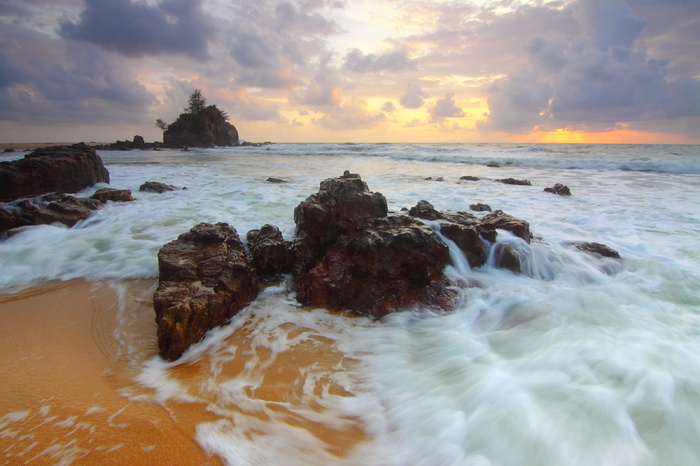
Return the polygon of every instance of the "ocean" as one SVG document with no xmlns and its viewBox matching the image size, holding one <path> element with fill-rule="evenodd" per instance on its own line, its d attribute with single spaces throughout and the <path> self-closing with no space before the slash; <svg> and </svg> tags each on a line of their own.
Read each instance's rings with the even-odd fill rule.
<svg viewBox="0 0 700 466">
<path fill-rule="evenodd" d="M 258 147 L 119 152 L 99 151 L 111 177 L 110 187 L 132 190 L 137 202 L 109 204 L 72 228 L 54 225 L 34 226 L 0 242 L 0 293 L 17 293 L 35 284 L 69 280 L 106 281 L 121 297 L 114 331 L 99 337 L 122 348 L 120 355 L 133 377 L 118 393 L 133 403 L 154 403 L 175 411 L 180 404 L 203 413 L 193 438 L 201 449 L 228 464 L 343 465 L 700 465 L 700 145 L 451 144 L 274 144 Z M 489 264 L 471 270 L 457 253 L 448 271 L 459 291 L 458 308 L 444 316 L 421 309 L 393 314 L 380 321 L 297 305 L 287 280 L 267 286 L 255 302 L 172 364 L 155 357 L 153 346 L 135 344 L 130 324 L 130 280 L 154 280 L 158 275 L 157 252 L 163 245 L 200 222 L 227 222 L 242 235 L 267 223 L 278 225 L 286 239 L 294 238 L 293 210 L 327 178 L 339 176 L 346 170 L 359 174 L 372 191 L 384 194 L 393 213 L 427 199 L 438 210 L 469 211 L 469 204 L 482 203 L 528 221 L 535 239 L 527 249 L 528 264 L 521 276 Z M 600 242 L 620 252 L 621 261 L 591 256 L 570 246 L 575 241 Z M 137 192 L 144 181 L 159 181 L 187 189 L 160 194 Z M 558 182 L 568 186 L 573 194 L 567 198 L 542 191 Z M 22 418 L 22 414 L 0 412 L 0 428 Z M 503 178 L 528 179 L 532 186 L 508 185 L 494 181 Z M 21 154 L 0 154 L 0 160 L 12 160 Z M 283 179 L 286 183 L 267 183 L 268 176 Z M 102 184 L 79 193 L 89 196 Z M 478 181 L 459 180 L 466 175 L 479 177 Z"/>
</svg>

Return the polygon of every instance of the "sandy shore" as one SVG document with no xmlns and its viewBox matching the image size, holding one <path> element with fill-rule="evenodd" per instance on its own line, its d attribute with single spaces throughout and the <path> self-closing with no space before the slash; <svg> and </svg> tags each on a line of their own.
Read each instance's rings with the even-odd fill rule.
<svg viewBox="0 0 700 466">
<path fill-rule="evenodd" d="M 321 459 L 347 459 L 359 444 L 365 443 L 365 429 L 360 420 L 346 416 L 329 424 L 320 423 L 315 417 L 326 411 L 307 392 L 310 380 L 321 371 L 314 391 L 319 397 L 324 389 L 341 396 L 352 396 L 328 379 L 333 373 L 354 363 L 335 350 L 331 342 L 320 336 L 301 342 L 274 356 L 256 343 L 284 332 L 291 338 L 304 330 L 285 322 L 260 331 L 261 317 L 255 317 L 255 311 L 228 337 L 222 349 L 208 353 L 191 362 L 168 369 L 168 379 L 184 389 L 194 401 L 157 400 L 156 390 L 134 382 L 144 363 L 156 354 L 155 328 L 151 298 L 156 280 L 139 280 L 113 283 L 76 281 L 45 285 L 16 294 L 0 295 L 0 326 L 4 334 L 0 341 L 3 381 L 0 385 L 0 450 L 3 460 L 10 464 L 222 464 L 219 457 L 205 452 L 195 439 L 198 425 L 225 425 L 234 430 L 245 424 L 242 442 L 264 439 L 274 432 L 302 432 L 316 439 L 319 456 L 311 452 L 315 464 Z M 258 380 L 240 400 L 222 404 L 216 384 L 224 385 L 238 377 Z"/>
</svg>

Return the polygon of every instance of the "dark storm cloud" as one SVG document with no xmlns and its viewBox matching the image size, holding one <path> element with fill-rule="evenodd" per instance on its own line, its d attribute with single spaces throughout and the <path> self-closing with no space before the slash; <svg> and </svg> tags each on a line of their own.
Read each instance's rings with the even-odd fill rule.
<svg viewBox="0 0 700 466">
<path fill-rule="evenodd" d="M 86 0 L 86 9 L 81 13 L 77 22 L 62 21 L 58 31 L 60 36 L 67 39 L 89 42 L 109 50 L 114 50 L 127 56 L 140 57 L 147 55 L 172 54 L 181 54 L 200 61 L 209 59 L 208 44 L 213 38 L 213 26 L 209 18 L 201 10 L 201 0 L 165 0 L 153 7 L 127 0 Z"/>
<path fill-rule="evenodd" d="M 0 34 L 0 119 L 6 121 L 43 124 L 76 123 L 96 124 L 124 122 L 138 122 L 156 99 L 141 86 L 118 60 L 87 44 L 73 43 L 52 39 L 43 34 L 18 27 L 5 25 Z"/>
</svg>

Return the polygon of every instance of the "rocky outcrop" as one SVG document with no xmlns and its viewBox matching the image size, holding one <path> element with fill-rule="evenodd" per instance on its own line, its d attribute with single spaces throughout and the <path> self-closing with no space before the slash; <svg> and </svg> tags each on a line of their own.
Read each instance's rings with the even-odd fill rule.
<svg viewBox="0 0 700 466">
<path fill-rule="evenodd" d="M 163 143 L 168 146 L 175 147 L 199 147 L 232 146 L 239 144 L 239 137 L 238 132 L 234 126 L 226 121 L 224 114 L 213 104 L 196 113 L 182 113 L 177 120 L 168 126 L 163 135 Z"/>
<path fill-rule="evenodd" d="M 529 244 L 532 238 L 532 235 L 529 229 L 529 223 L 526 221 L 507 214 L 498 210 L 481 218 L 479 224 L 479 228 L 485 238 L 492 242 L 495 242 L 495 234 L 497 229 L 506 230 L 523 239 Z"/>
<path fill-rule="evenodd" d="M 115 143 L 92 145 L 97 150 L 126 151 L 135 150 L 155 150 L 168 147 L 159 142 L 153 142 L 149 143 L 145 141 L 143 137 L 139 135 L 135 135 L 132 140 L 116 141 Z"/>
<path fill-rule="evenodd" d="M 571 192 L 569 188 L 563 184 L 557 183 L 552 187 L 548 187 L 543 190 L 547 192 L 563 196 L 571 196 Z"/>
<path fill-rule="evenodd" d="M 72 196 L 61 196 L 60 198 L 50 203 L 44 208 L 38 208 L 30 213 L 33 224 L 45 224 L 60 223 L 70 227 L 74 226 L 78 222 L 87 218 L 91 215 L 93 211 L 101 208 L 103 204 L 99 200 L 82 198 L 76 198 Z"/>
<path fill-rule="evenodd" d="M 225 223 L 211 224 L 202 223 L 165 245 L 158 253 L 159 271 L 159 285 L 154 295 L 154 307 L 156 315 L 159 353 L 164 359 L 174 360 L 180 357 L 189 346 L 200 341 L 207 331 L 222 324 L 251 302 L 256 297 L 259 290 L 259 283 L 256 271 L 235 229 Z"/>
<path fill-rule="evenodd" d="M 73 193 L 100 182 L 109 183 L 109 174 L 102 161 L 93 148 L 81 143 L 70 146 L 59 146 L 37 149 L 18 161 L 0 162 L 0 202 L 27 197 L 32 197 L 52 192 L 65 193 Z"/>
<path fill-rule="evenodd" d="M 151 181 L 147 181 L 140 186 L 139 189 L 140 192 L 152 192 L 160 194 L 171 191 L 179 190 L 177 187 L 160 182 Z"/>
</svg>

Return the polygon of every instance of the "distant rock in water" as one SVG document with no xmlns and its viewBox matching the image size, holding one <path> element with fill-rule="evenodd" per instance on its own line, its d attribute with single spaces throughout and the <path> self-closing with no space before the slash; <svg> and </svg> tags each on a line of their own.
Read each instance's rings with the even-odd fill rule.
<svg viewBox="0 0 700 466">
<path fill-rule="evenodd" d="M 182 113 L 177 120 L 169 125 L 163 134 L 163 142 L 166 146 L 177 147 L 200 147 L 233 146 L 239 144 L 239 135 L 237 129 L 231 124 L 226 121 L 226 117 L 214 104 L 201 110 L 197 113 Z"/>
<path fill-rule="evenodd" d="M 573 242 L 571 245 L 583 251 L 595 255 L 617 259 L 621 259 L 620 258 L 619 252 L 603 244 L 595 242 Z"/>
<path fill-rule="evenodd" d="M 160 194 L 166 192 L 178 190 L 176 186 L 166 184 L 161 182 L 148 181 L 139 186 L 139 191 L 144 192 L 152 192 Z"/>
<path fill-rule="evenodd" d="M 283 183 L 287 183 L 287 181 L 282 179 L 273 177 L 269 177 L 266 181 L 272 183 L 279 184 Z"/>
<path fill-rule="evenodd" d="M 193 344 L 198 343 L 209 330 L 222 324 L 249 304 L 258 295 L 259 283 L 256 271 L 235 229 L 224 223 L 211 224 L 202 223 L 165 245 L 158 253 L 159 271 L 159 285 L 154 295 L 154 306 L 156 317 L 159 353 L 165 360 L 176 360 Z"/>
<path fill-rule="evenodd" d="M 113 142 L 115 143 L 92 145 L 97 150 L 125 151 L 136 150 L 145 150 L 150 149 L 155 150 L 166 147 L 163 143 L 157 142 L 147 143 L 141 135 L 135 135 L 131 141 L 127 140 Z"/>
<path fill-rule="evenodd" d="M 70 146 L 55 146 L 35 150 L 22 159 L 6 162 L 0 162 L 0 201 L 7 201 L 25 197 L 32 197 L 52 192 L 67 193 L 73 193 L 98 183 L 109 183 L 109 173 L 94 148 L 81 143 Z"/>
<path fill-rule="evenodd" d="M 571 196 L 571 192 L 569 188 L 563 184 L 557 183 L 552 187 L 548 187 L 543 190 L 547 192 L 563 196 Z"/>
<path fill-rule="evenodd" d="M 478 177 L 469 175 L 465 175 L 460 177 L 460 180 L 465 181 L 478 181 L 481 179 Z"/>
<path fill-rule="evenodd" d="M 492 208 L 489 205 L 481 203 L 477 203 L 475 204 L 471 204 L 470 206 L 470 210 L 477 212 L 482 212 L 486 211 L 488 212 L 492 212 Z"/>
<path fill-rule="evenodd" d="M 506 184 L 515 185 L 531 186 L 531 182 L 527 180 L 520 180 L 512 178 L 507 178 L 503 179 L 497 179 L 496 181 Z"/>
<path fill-rule="evenodd" d="M 102 188 L 95 192 L 91 198 L 98 200 L 103 203 L 108 201 L 117 202 L 128 202 L 135 201 L 132 195 L 130 190 L 124 189 Z"/>
</svg>

